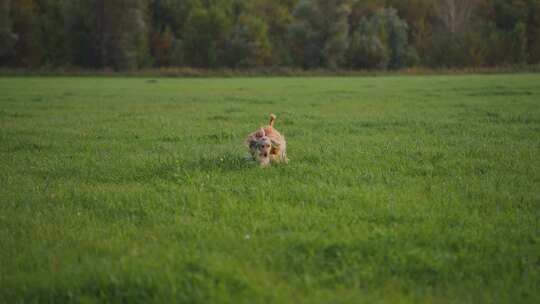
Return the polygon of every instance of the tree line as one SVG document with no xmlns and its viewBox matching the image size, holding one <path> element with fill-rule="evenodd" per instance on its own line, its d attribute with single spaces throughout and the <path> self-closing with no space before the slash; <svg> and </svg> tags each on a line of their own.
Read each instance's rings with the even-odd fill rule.
<svg viewBox="0 0 540 304">
<path fill-rule="evenodd" d="M 503 65 L 536 64 L 540 63 L 540 0 L 88 0 L 0 0 L 0 66 L 33 68 L 40 67 L 66 67 L 132 69 L 151 67 L 250 68 L 273 66 L 342 69 L 396 69 L 413 66 L 444 67 L 486 67 Z"/>
</svg>

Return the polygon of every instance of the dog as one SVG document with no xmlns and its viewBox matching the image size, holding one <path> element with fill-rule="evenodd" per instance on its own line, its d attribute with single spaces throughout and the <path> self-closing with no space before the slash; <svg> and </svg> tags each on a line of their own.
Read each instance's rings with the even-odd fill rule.
<svg viewBox="0 0 540 304">
<path fill-rule="evenodd" d="M 266 167 L 273 163 L 287 163 L 288 161 L 286 150 L 286 142 L 285 137 L 278 132 L 274 127 L 274 124 L 276 120 L 276 116 L 274 114 L 270 114 L 270 118 L 269 125 L 265 127 L 262 127 L 258 130 L 248 135 L 245 142 L 249 149 L 252 158 L 259 163 L 261 167 Z"/>
</svg>

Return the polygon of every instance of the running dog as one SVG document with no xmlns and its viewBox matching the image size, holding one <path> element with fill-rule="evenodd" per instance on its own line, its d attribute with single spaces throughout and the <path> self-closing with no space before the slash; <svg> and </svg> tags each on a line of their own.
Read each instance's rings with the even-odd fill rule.
<svg viewBox="0 0 540 304">
<path fill-rule="evenodd" d="M 270 118 L 269 125 L 265 127 L 262 127 L 258 130 L 248 135 L 247 139 L 245 141 L 246 145 L 249 147 L 250 153 L 254 160 L 258 162 L 261 167 L 266 167 L 273 163 L 287 163 L 288 159 L 286 153 L 286 142 L 285 137 L 278 132 L 274 127 L 274 124 L 276 120 L 276 116 L 274 114 L 270 114 Z"/>
</svg>

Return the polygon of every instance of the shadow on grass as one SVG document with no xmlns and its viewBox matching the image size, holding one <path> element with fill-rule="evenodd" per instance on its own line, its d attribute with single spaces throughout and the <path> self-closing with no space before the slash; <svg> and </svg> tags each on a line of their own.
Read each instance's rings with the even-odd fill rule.
<svg viewBox="0 0 540 304">
<path fill-rule="evenodd" d="M 107 303 L 141 303 L 158 302 L 201 303 L 215 302 L 219 299 L 237 296 L 252 298 L 262 297 L 250 285 L 250 284 L 235 273 L 214 271 L 200 263 L 189 262 L 177 267 L 175 272 L 169 272 L 165 280 L 163 274 L 141 266 L 128 270 L 111 269 L 108 273 L 94 272 L 75 281 L 68 281 L 67 276 L 62 277 L 63 281 L 56 281 L 50 284 L 44 284 L 37 280 L 33 280 L 23 286 L 17 285 L 3 291 L 5 298 L 10 302 L 32 302 L 68 303 L 79 302 L 75 299 L 84 299 L 90 302 Z"/>
</svg>

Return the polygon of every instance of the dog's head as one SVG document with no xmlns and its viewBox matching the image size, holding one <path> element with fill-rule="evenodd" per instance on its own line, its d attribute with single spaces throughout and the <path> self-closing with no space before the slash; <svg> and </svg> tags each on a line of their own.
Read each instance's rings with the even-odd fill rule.
<svg viewBox="0 0 540 304">
<path fill-rule="evenodd" d="M 253 157 L 260 165 L 264 167 L 270 164 L 272 143 L 269 137 L 266 136 L 264 128 L 262 128 L 250 135 L 246 141 L 250 149 L 250 151 Z"/>
<path fill-rule="evenodd" d="M 260 155 L 260 156 L 265 158 L 270 157 L 271 150 L 272 146 L 272 142 L 271 141 L 268 137 L 264 136 L 258 140 L 258 151 Z"/>
<path fill-rule="evenodd" d="M 272 144 L 271 140 L 267 137 L 263 128 L 256 132 L 255 136 L 255 140 L 251 146 L 254 151 L 252 151 L 255 158 L 263 167 L 269 165 L 270 163 Z"/>
</svg>

